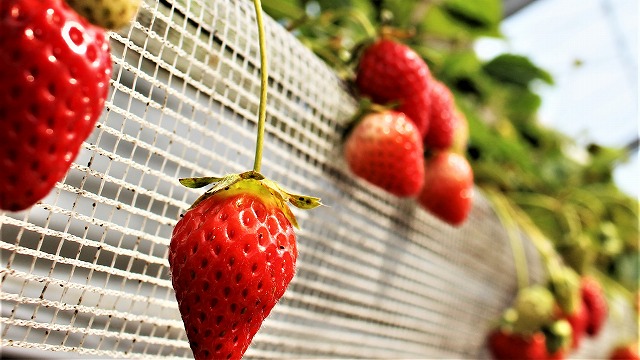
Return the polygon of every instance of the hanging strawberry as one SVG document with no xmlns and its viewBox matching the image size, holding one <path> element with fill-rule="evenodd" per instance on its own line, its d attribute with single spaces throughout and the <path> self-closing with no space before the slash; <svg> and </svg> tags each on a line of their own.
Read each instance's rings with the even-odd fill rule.
<svg viewBox="0 0 640 360">
<path fill-rule="evenodd" d="M 238 359 L 243 355 L 264 320 L 284 293 L 294 275 L 297 256 L 296 236 L 293 227 L 298 225 L 287 203 L 307 210 L 319 205 L 319 199 L 305 196 L 290 194 L 258 173 L 252 171 L 222 178 L 182 179 L 182 184 L 191 187 L 201 187 L 213 183 L 217 184 L 195 202 L 192 207 L 177 224 L 171 238 L 169 257 L 173 285 L 192 350 L 196 359 Z"/>
<path fill-rule="evenodd" d="M 179 180 L 185 187 L 198 188 L 213 184 L 215 185 L 199 198 L 176 224 L 170 241 L 169 260 L 173 287 L 191 348 L 196 359 L 241 359 L 265 319 L 282 296 L 294 276 L 297 257 L 296 236 L 293 227 L 297 227 L 297 222 L 288 204 L 304 209 L 311 209 L 321 205 L 318 198 L 293 194 L 282 189 L 279 185 L 260 174 L 266 116 L 267 75 L 265 36 L 260 1 L 254 0 L 258 27 L 261 67 L 261 86 L 255 159 L 253 170 L 223 177 L 189 178 Z"/>
<path fill-rule="evenodd" d="M 425 162 L 425 178 L 422 190 L 418 197 L 418 201 L 425 210 L 442 220 L 454 226 L 462 225 L 466 220 L 472 207 L 473 195 L 473 172 L 467 160 L 461 155 L 448 151 L 444 151 L 436 154 Z"/>
<path fill-rule="evenodd" d="M 0 209 L 15 211 L 26 209 L 47 195 L 58 181 L 65 175 L 80 149 L 82 142 L 88 137 L 103 109 L 108 91 L 111 72 L 110 49 L 104 30 L 90 24 L 71 9 L 61 0 L 1 0 L 0 5 L 0 94 L 0 132 L 4 140 L 0 142 L 0 157 L 2 164 L 0 175 Z"/>
<path fill-rule="evenodd" d="M 351 170 L 357 175 L 371 183 L 399 197 L 406 197 L 418 195 L 424 180 L 424 165 L 422 140 L 417 128 L 404 114 L 394 111 L 368 113 L 359 121 L 348 137 L 344 146 L 345 158 Z"/>
<path fill-rule="evenodd" d="M 415 124 L 423 139 L 429 130 L 429 122 L 430 100 L 429 91 L 431 79 L 431 74 L 427 65 L 421 57 L 414 51 L 410 47 L 389 39 L 381 39 L 370 45 L 364 50 L 360 58 L 357 70 L 356 85 L 361 94 L 369 97 L 378 104 L 397 103 L 397 110 L 406 114 Z"/>
</svg>

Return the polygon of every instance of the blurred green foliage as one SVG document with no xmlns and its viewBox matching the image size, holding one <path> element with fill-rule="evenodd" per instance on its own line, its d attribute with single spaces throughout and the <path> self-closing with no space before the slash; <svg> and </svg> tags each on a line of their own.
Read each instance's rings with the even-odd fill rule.
<svg viewBox="0 0 640 360">
<path fill-rule="evenodd" d="M 580 147 L 571 139 L 540 124 L 536 115 L 542 101 L 533 89 L 539 84 L 553 85 L 552 76 L 523 56 L 515 54 L 502 54 L 488 61 L 479 60 L 474 50 L 474 41 L 481 37 L 501 37 L 500 26 L 502 19 L 501 1 L 497 0 L 313 0 L 264 0 L 264 9 L 330 65 L 349 83 L 352 79 L 359 49 L 379 34 L 381 28 L 393 28 L 400 41 L 410 46 L 424 58 L 435 77 L 447 84 L 456 96 L 457 105 L 467 117 L 470 129 L 468 156 L 474 169 L 476 184 L 481 188 L 499 191 L 513 205 L 524 211 L 540 230 L 553 244 L 566 263 L 580 273 L 601 273 L 621 284 L 630 292 L 638 291 L 638 201 L 621 192 L 612 181 L 612 170 L 626 159 L 628 150 L 592 145 L 586 148 Z"/>
</svg>

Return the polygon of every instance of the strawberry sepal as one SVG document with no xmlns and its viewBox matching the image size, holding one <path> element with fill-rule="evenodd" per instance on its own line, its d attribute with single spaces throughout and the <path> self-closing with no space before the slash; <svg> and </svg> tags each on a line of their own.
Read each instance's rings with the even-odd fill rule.
<svg viewBox="0 0 640 360">
<path fill-rule="evenodd" d="M 229 174 L 222 177 L 213 177 L 183 178 L 178 180 L 183 186 L 191 188 L 200 188 L 214 183 L 212 188 L 208 190 L 197 199 L 194 202 L 189 209 L 195 208 L 204 200 L 212 196 L 228 197 L 236 194 L 249 192 L 257 195 L 263 200 L 265 204 L 270 204 L 280 209 L 294 227 L 299 228 L 297 221 L 288 204 L 304 210 L 308 210 L 322 205 L 320 198 L 304 195 L 294 194 L 284 189 L 276 182 L 266 178 L 261 173 L 254 171 L 249 171 L 239 174 Z"/>
</svg>

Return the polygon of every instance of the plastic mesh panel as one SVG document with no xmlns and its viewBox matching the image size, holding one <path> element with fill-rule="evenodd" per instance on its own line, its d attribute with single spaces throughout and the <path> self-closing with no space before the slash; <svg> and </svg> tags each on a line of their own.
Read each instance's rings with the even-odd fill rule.
<svg viewBox="0 0 640 360">
<path fill-rule="evenodd" d="M 177 219 L 201 192 L 180 187 L 177 177 L 221 175 L 250 169 L 253 160 L 259 88 L 257 33 L 250 1 L 145 1 L 135 24 L 125 31 L 111 34 L 114 73 L 106 109 L 68 174 L 44 200 L 26 212 L 0 214 L 1 293 L 0 337 L 6 353 L 58 355 L 70 351 L 82 357 L 191 357 L 171 285 L 167 257 L 168 241 Z M 341 157 L 342 132 L 357 106 L 335 74 L 276 23 L 267 18 L 269 69 L 269 107 L 263 173 L 293 191 L 320 196 L 327 206 L 308 212 L 295 211 L 300 223 L 298 268 L 296 277 L 247 352 L 247 358 L 309 358 L 313 357 L 384 358 L 475 358 L 485 356 L 483 345 L 486 331 L 515 294 L 516 284 L 513 261 L 506 234 L 480 195 L 469 220 L 461 229 L 450 228 L 421 211 L 414 202 L 399 200 L 369 186 L 350 175 Z M 540 279 L 542 274 L 533 250 L 527 245 L 532 280 Z"/>
</svg>

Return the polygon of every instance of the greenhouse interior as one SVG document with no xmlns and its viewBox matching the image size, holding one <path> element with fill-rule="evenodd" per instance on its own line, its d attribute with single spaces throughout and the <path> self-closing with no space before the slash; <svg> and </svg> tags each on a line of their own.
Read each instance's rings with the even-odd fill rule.
<svg viewBox="0 0 640 360">
<path fill-rule="evenodd" d="M 109 0 L 0 0 L 0 359 L 525 359 L 639 359 L 640 257 L 639 209 L 640 184 L 638 98 L 638 2 L 633 0 Z"/>
</svg>

